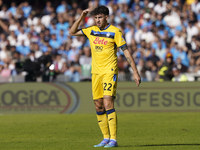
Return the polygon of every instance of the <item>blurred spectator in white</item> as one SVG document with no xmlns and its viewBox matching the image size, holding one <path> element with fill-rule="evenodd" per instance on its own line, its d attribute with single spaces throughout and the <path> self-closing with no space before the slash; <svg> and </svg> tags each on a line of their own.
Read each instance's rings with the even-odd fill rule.
<svg viewBox="0 0 200 150">
<path fill-rule="evenodd" d="M 112 15 L 113 13 L 113 7 L 112 7 L 114 3 L 113 1 L 109 1 L 107 5 L 107 6 L 109 10 L 109 15 Z"/>
<path fill-rule="evenodd" d="M 140 35 L 140 41 L 143 40 L 144 40 L 148 43 L 150 43 L 154 41 L 154 34 L 150 31 L 148 31 L 148 27 L 146 26 L 144 26 L 142 30 L 142 33 Z"/>
<path fill-rule="evenodd" d="M 33 16 L 35 15 L 35 11 L 32 11 L 28 17 L 27 20 L 28 26 L 37 25 L 38 23 L 38 17 Z"/>
<path fill-rule="evenodd" d="M 67 63 L 68 62 L 63 62 L 62 69 L 61 67 L 60 73 L 63 74 L 69 69 Z"/>
<path fill-rule="evenodd" d="M 186 38 L 185 40 L 184 35 L 183 37 L 180 30 L 178 30 L 177 29 L 176 34 L 172 39 L 170 46 L 172 47 L 175 43 L 177 43 L 179 47 L 184 47 L 187 45 L 185 44 Z"/>
<path fill-rule="evenodd" d="M 198 0 L 194 0 L 194 1 L 191 5 L 192 11 L 197 14 L 198 14 L 200 10 L 200 4 Z"/>
<path fill-rule="evenodd" d="M 0 60 L 1 60 L 5 62 L 7 62 L 10 55 L 10 52 L 8 51 L 6 46 L 5 46 L 1 48 L 0 55 Z"/>
<path fill-rule="evenodd" d="M 187 31 L 187 42 L 190 43 L 192 38 L 192 36 L 198 35 L 199 31 L 197 27 L 194 25 L 192 21 L 189 21 L 189 24 L 186 29 Z"/>
<path fill-rule="evenodd" d="M 155 51 L 156 56 L 160 57 L 158 58 L 164 61 L 163 57 L 164 58 L 166 54 L 166 48 L 162 47 L 161 41 L 160 43 L 159 41 L 157 49 Z"/>
<path fill-rule="evenodd" d="M 158 3 L 155 5 L 154 10 L 155 12 L 159 14 L 164 14 L 162 13 L 166 12 L 166 2 L 162 0 L 158 0 Z"/>
<path fill-rule="evenodd" d="M 167 13 L 167 15 L 163 18 L 164 20 L 170 28 L 174 28 L 180 25 L 181 25 L 180 15 L 179 17 L 176 13 L 175 15 L 170 9 Z"/>
<path fill-rule="evenodd" d="M 134 28 L 128 28 L 129 30 L 130 31 L 126 32 L 125 37 L 127 45 L 130 46 L 133 38 L 134 36 Z M 129 23 L 129 25 L 130 25 L 130 24 Z"/>
<path fill-rule="evenodd" d="M 5 34 L 3 33 L 1 33 L 0 36 L 0 49 L 2 49 L 2 48 L 7 46 L 8 45 L 8 41 Z"/>
<path fill-rule="evenodd" d="M 38 23 L 34 26 L 34 30 L 39 34 L 41 32 L 42 28 L 42 26 L 43 26 L 41 22 L 41 18 L 38 18 Z"/>
<path fill-rule="evenodd" d="M 151 29 L 152 25 L 151 17 L 150 13 L 146 13 L 143 15 L 143 19 L 141 23 L 142 23 L 141 26 L 141 28 L 147 27 L 149 31 Z"/>
<path fill-rule="evenodd" d="M 26 34 L 23 27 L 20 27 L 19 32 L 18 36 L 17 34 L 18 45 L 22 45 L 22 41 L 25 41 L 27 38 L 27 32 Z"/>
<path fill-rule="evenodd" d="M 0 12 L 0 18 L 5 20 L 9 19 L 9 14 L 11 13 L 7 10 L 7 6 L 5 5 L 3 5 Z"/>
<path fill-rule="evenodd" d="M 83 40 L 81 40 L 85 38 L 82 36 L 79 37 L 76 37 L 72 39 L 72 43 L 71 46 L 73 47 L 77 47 L 75 48 L 80 49 L 83 44 Z"/>
<path fill-rule="evenodd" d="M 35 51 L 31 51 L 28 56 L 31 61 L 34 62 L 36 61 L 35 55 Z"/>
<path fill-rule="evenodd" d="M 30 47 L 30 43 L 32 42 L 31 40 L 32 36 L 31 33 L 28 33 L 27 35 L 27 39 L 24 40 L 24 45 L 28 47 Z"/>
<path fill-rule="evenodd" d="M 44 27 L 49 27 L 50 26 L 52 19 L 57 15 L 53 12 L 50 12 L 52 13 L 42 16 L 41 21 L 42 24 L 46 26 Z"/>
<path fill-rule="evenodd" d="M 9 42 L 9 45 L 12 46 L 16 46 L 17 44 L 17 36 L 16 36 L 14 31 L 10 31 L 10 34 L 7 38 Z"/>
<path fill-rule="evenodd" d="M 35 56 L 33 56 L 37 59 L 43 55 L 43 53 L 38 44 L 36 43 L 34 43 L 34 48 Z"/>
<path fill-rule="evenodd" d="M 11 18 L 10 20 L 9 18 L 9 31 L 14 31 L 18 30 L 18 26 L 15 20 Z"/>
</svg>

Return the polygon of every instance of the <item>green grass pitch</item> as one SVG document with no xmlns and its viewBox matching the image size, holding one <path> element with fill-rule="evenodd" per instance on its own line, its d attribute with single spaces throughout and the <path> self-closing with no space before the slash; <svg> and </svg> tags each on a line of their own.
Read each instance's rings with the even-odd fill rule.
<svg viewBox="0 0 200 150">
<path fill-rule="evenodd" d="M 67 115 L 63 114 L 43 115 L 0 115 L 0 150 L 96 150 L 106 149 L 104 148 L 94 148 L 93 145 L 98 143 L 102 140 L 102 136 L 99 127 L 98 127 L 95 113 L 93 114 L 75 114 Z M 130 150 L 200 150 L 200 112 L 189 112 L 169 113 L 118 113 L 118 141 L 119 147 L 113 149 Z"/>
</svg>

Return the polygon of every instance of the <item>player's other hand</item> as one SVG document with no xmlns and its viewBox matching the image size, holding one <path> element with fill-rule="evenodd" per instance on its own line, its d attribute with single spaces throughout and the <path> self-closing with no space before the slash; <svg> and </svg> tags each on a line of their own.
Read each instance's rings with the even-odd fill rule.
<svg viewBox="0 0 200 150">
<path fill-rule="evenodd" d="M 90 11 L 89 9 L 85 9 L 85 11 L 84 9 L 81 15 L 83 16 L 81 17 L 86 17 L 87 15 Z"/>
<path fill-rule="evenodd" d="M 138 73 L 134 73 L 134 76 L 133 74 L 135 82 L 137 86 L 139 86 L 141 82 L 141 79 L 139 74 Z"/>
</svg>

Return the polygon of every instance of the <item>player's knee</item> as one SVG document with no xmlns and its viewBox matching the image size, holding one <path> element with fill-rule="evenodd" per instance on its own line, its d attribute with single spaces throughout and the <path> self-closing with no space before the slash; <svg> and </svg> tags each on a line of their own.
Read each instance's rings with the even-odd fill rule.
<svg viewBox="0 0 200 150">
<path fill-rule="evenodd" d="M 105 107 L 106 110 L 113 109 L 113 107 L 114 107 L 112 103 L 107 103 L 106 102 Z"/>
<path fill-rule="evenodd" d="M 95 108 L 97 112 L 105 111 L 104 110 L 104 108 L 103 104 L 97 103 L 95 103 Z"/>
<path fill-rule="evenodd" d="M 95 105 L 95 108 L 97 112 L 100 112 L 105 110 L 103 105 Z"/>
<path fill-rule="evenodd" d="M 104 96 L 104 106 L 106 110 L 111 109 L 115 108 L 114 107 L 114 99 L 112 97 L 108 96 Z"/>
</svg>

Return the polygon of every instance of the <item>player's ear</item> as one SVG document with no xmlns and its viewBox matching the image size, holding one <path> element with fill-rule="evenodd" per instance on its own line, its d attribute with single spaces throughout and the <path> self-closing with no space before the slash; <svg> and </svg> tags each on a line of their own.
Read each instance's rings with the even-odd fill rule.
<svg viewBox="0 0 200 150">
<path fill-rule="evenodd" d="M 106 21 L 108 21 L 108 15 L 106 15 Z"/>
</svg>

